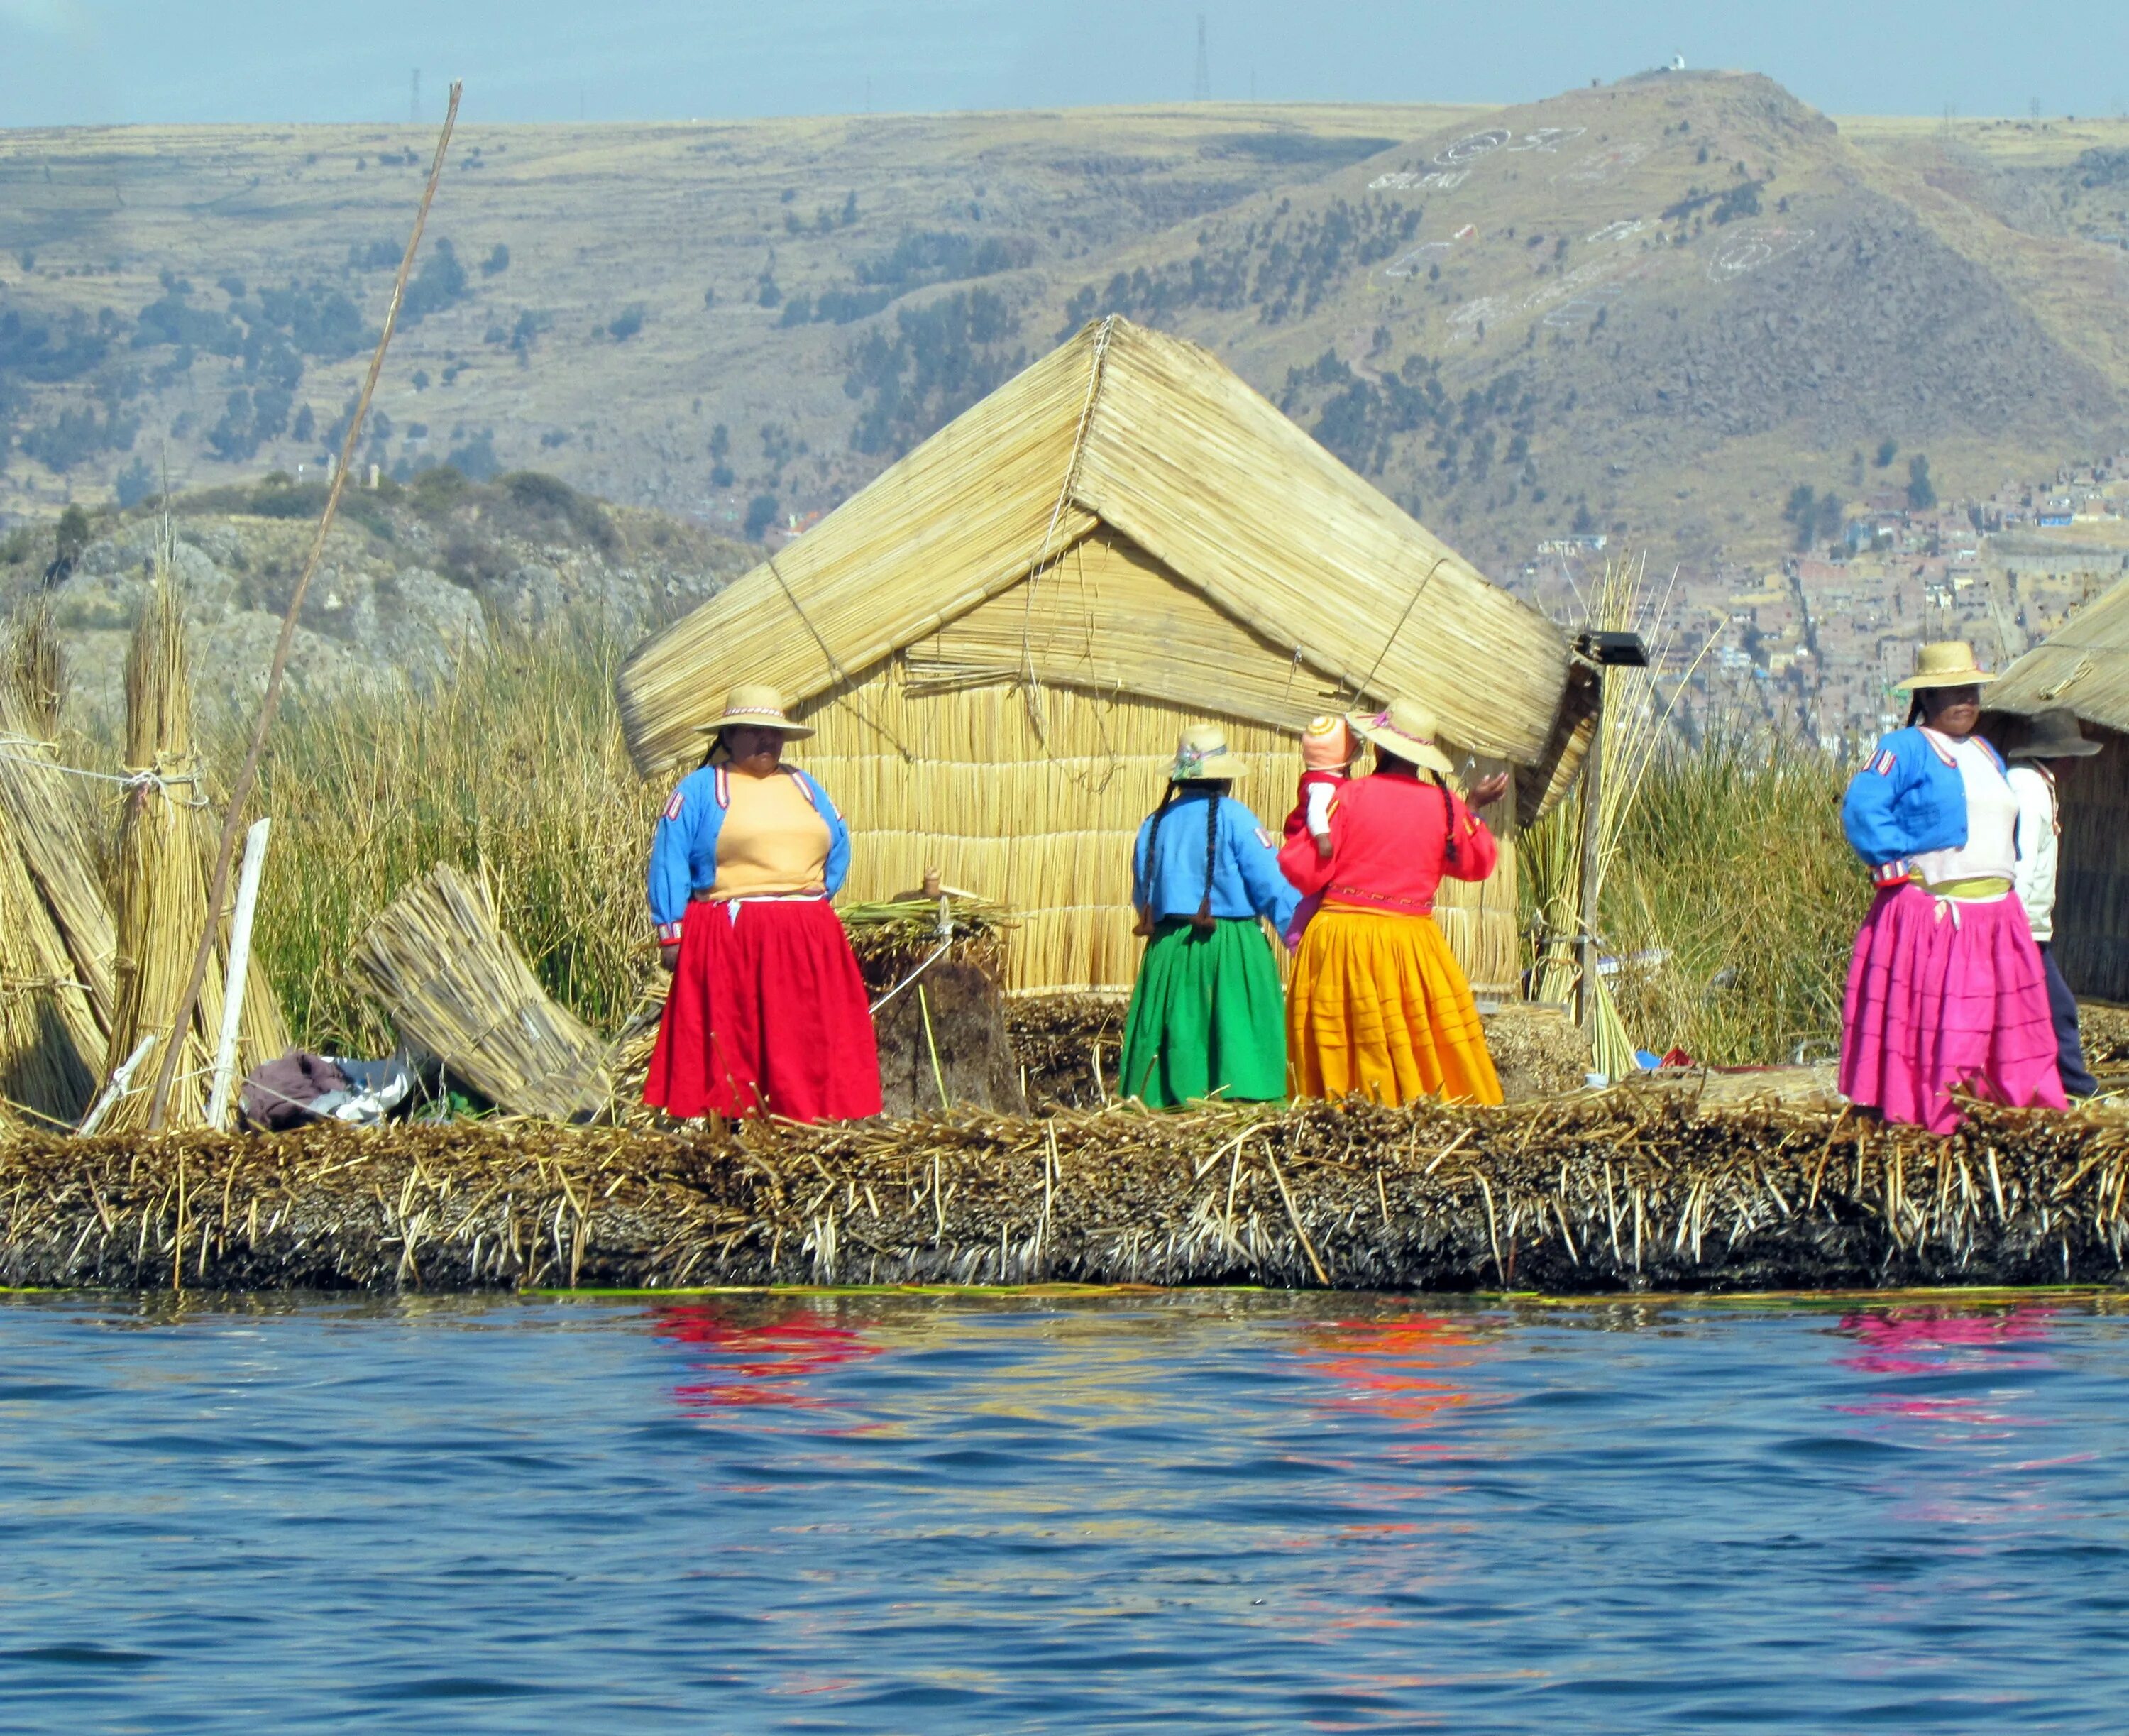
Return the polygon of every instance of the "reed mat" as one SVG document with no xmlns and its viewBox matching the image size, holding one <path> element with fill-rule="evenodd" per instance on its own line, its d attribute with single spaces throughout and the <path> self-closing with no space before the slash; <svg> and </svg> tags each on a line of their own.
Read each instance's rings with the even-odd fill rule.
<svg viewBox="0 0 2129 1736">
<path fill-rule="evenodd" d="M 1187 1283 L 1590 1294 L 1904 1288 L 1921 1285 L 2121 1284 L 2129 1241 L 2129 1115 L 1980 1110 L 1949 1141 L 1833 1113 L 1748 1106 L 1712 1109 L 1673 1095 L 1626 1090 L 1507 1109 L 1382 1109 L 1355 1103 L 1158 1115 L 1120 1109 L 1036 1118 L 973 1115 L 810 1128 L 753 1123 L 734 1133 L 658 1133 L 520 1121 L 242 1137 L 192 1131 L 156 1140 L 11 1134 L 0 1147 L 0 1283 L 144 1289 L 678 1287 L 719 1285 Z"/>
</svg>

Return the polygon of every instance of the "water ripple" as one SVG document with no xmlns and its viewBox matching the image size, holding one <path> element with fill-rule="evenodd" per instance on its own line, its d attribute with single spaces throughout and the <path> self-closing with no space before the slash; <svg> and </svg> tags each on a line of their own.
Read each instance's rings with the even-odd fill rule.
<svg viewBox="0 0 2129 1736">
<path fill-rule="evenodd" d="M 0 1721 L 13 1729 L 271 1730 L 344 1722 L 376 1730 L 1197 1730 L 2112 1729 L 2121 1726 L 2129 1495 L 2116 1444 L 2129 1333 L 2108 1304 L 1512 1308 L 1417 1299 L 1213 1293 L 992 1298 L 771 1295 L 684 1300 L 178 1301 L 44 1296 L 0 1306 Z"/>
</svg>

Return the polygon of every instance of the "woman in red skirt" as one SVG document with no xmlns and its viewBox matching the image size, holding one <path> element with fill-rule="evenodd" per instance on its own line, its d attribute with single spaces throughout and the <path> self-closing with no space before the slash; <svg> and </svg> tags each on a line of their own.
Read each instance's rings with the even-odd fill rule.
<svg viewBox="0 0 2129 1736">
<path fill-rule="evenodd" d="M 803 1123 L 878 1115 L 883 1105 L 875 1037 L 860 969 L 829 900 L 846 877 L 850 847 L 848 827 L 807 774 L 780 763 L 784 742 L 813 732 L 788 719 L 774 687 L 735 686 L 717 724 L 711 760 L 679 785 L 656 827 L 648 875 L 649 903 L 672 983 L 645 1085 L 645 1101 L 676 1117 L 774 1115 Z"/>
</svg>

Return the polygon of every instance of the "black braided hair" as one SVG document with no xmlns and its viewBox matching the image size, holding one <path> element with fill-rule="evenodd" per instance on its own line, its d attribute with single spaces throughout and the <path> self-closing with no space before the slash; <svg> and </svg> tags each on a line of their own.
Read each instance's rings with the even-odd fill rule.
<svg viewBox="0 0 2129 1736">
<path fill-rule="evenodd" d="M 1453 870 L 1459 859 L 1459 846 L 1455 818 L 1455 803 L 1445 780 L 1440 773 L 1430 770 L 1428 775 L 1442 795 L 1445 806 L 1446 843 L 1445 854 L 1447 863 Z"/>
<path fill-rule="evenodd" d="M 1161 824 L 1175 797 L 1178 786 L 1171 781 L 1166 787 L 1161 801 L 1150 817 L 1151 827 L 1148 838 L 1145 859 L 1149 902 L 1141 920 L 1145 932 L 1150 932 L 1151 925 L 1159 920 L 1159 913 L 1151 909 L 1151 881 L 1157 861 L 1158 840 Z"/>
<path fill-rule="evenodd" d="M 1216 922 L 1211 913 L 1211 898 L 1217 866 L 1217 824 L 1224 785 L 1216 781 L 1207 781 L 1204 785 L 1207 810 L 1205 877 L 1206 887 L 1198 910 L 1192 918 L 1193 927 L 1202 932 L 1211 931 Z"/>
<path fill-rule="evenodd" d="M 1203 791 L 1207 797 L 1206 889 L 1198 909 L 1190 919 L 1194 928 L 1208 931 L 1215 923 L 1210 909 L 1212 885 L 1217 864 L 1219 800 L 1226 785 L 1221 780 L 1193 780 L 1169 783 L 1160 803 L 1153 813 L 1145 856 L 1146 872 L 1150 880 L 1157 861 L 1158 839 L 1161 824 L 1179 793 Z M 1148 909 L 1149 921 L 1158 922 L 1160 913 Z"/>
<path fill-rule="evenodd" d="M 1924 720 L 1924 707 L 1921 689 L 1912 692 L 1908 708 L 1903 727 L 1912 727 Z"/>
</svg>

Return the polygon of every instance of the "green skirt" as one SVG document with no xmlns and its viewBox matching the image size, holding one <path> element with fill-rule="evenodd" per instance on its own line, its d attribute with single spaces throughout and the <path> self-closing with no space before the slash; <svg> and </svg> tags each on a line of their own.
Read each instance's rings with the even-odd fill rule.
<svg viewBox="0 0 2129 1736">
<path fill-rule="evenodd" d="M 1239 1101 L 1274 1101 L 1287 1094 L 1284 999 L 1273 952 L 1260 922 L 1252 918 L 1217 919 L 1210 932 L 1195 929 L 1186 918 L 1160 921 L 1145 949 L 1130 1004 L 1120 1065 L 1122 1093 L 1158 1109 L 1209 1097 Z"/>
</svg>

